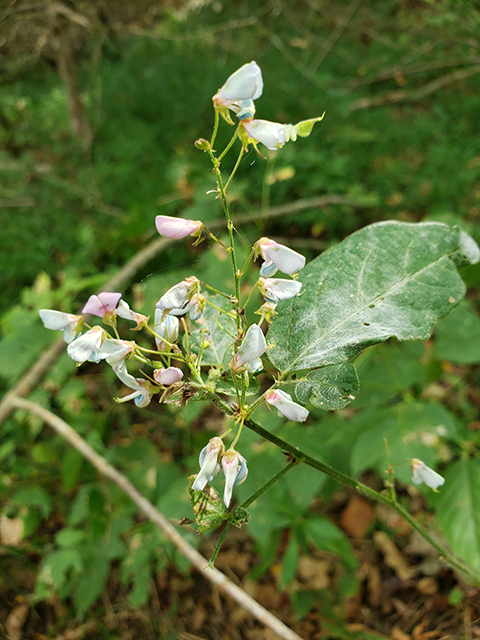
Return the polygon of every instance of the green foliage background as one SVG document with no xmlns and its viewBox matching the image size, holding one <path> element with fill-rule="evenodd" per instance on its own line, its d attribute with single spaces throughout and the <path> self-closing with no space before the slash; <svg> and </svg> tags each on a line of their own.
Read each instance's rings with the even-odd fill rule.
<svg viewBox="0 0 480 640">
<path fill-rule="evenodd" d="M 262 159 L 252 151 L 243 160 L 231 191 L 234 214 L 264 213 L 260 220 L 239 230 L 246 246 L 263 235 L 285 238 L 310 259 L 359 228 L 384 219 L 456 223 L 480 241 L 480 147 L 477 130 L 480 107 L 479 15 L 470 2 L 363 2 L 348 16 L 348 3 L 278 2 L 211 3 L 183 19 L 165 11 L 147 36 L 127 34 L 86 35 L 77 55 L 82 94 L 95 138 L 87 153 L 72 136 L 66 95 L 55 69 L 44 58 L 14 71 L 7 64 L 0 106 L 0 191 L 2 296 L 0 302 L 0 384 L 3 391 L 16 382 L 54 337 L 36 319 L 39 307 L 78 311 L 85 300 L 144 245 L 155 238 L 154 217 L 160 213 L 210 221 L 220 217 L 219 205 L 207 191 L 215 185 L 205 157 L 193 145 L 195 138 L 210 136 L 213 119 L 211 97 L 231 72 L 253 57 L 262 68 L 266 90 L 257 103 L 258 117 L 291 123 L 327 112 L 309 138 Z M 453 549 L 480 570 L 480 529 L 476 502 L 478 493 L 480 321 L 478 317 L 479 265 L 462 270 L 469 289 L 466 300 L 436 326 L 434 338 L 426 343 L 390 343 L 370 348 L 356 359 L 362 390 L 346 410 L 328 414 L 313 410 L 307 426 L 292 425 L 261 409 L 255 419 L 329 463 L 355 475 L 385 469 L 383 438 L 388 439 L 392 463 L 414 456 L 447 472 L 444 492 L 425 495 Z M 147 602 L 149 573 L 181 558 L 151 525 L 137 521 L 134 507 L 34 418 L 18 411 L 0 427 L 0 494 L 2 515 L 23 518 L 26 541 L 18 548 L 5 547 L 0 560 L 9 575 L 39 556 L 36 597 L 43 599 L 54 589 L 63 597 L 72 596 L 79 616 L 96 606 L 113 561 L 117 561 L 133 607 Z M 203 428 L 210 409 L 199 402 L 182 409 L 118 407 L 112 401 L 119 387 L 107 369 L 87 364 L 79 370 L 63 355 L 30 397 L 56 411 L 121 470 L 170 518 L 191 516 L 185 478 L 197 469 L 197 453 L 212 434 Z M 294 578 L 299 553 L 313 545 L 340 554 L 348 576 L 357 564 L 348 540 L 325 516 L 335 485 L 310 469 L 296 468 L 267 497 L 253 506 L 249 531 L 265 560 L 252 574 L 258 578 L 278 556 L 281 531 L 290 530 L 290 542 L 282 557 L 282 587 Z M 228 286 L 229 275 L 218 269 L 207 243 L 194 250 L 181 242 L 148 263 L 125 294 L 134 309 L 148 313 L 166 288 L 192 273 L 216 286 Z M 282 465 L 281 454 L 245 433 L 241 451 L 249 459 L 250 479 L 237 490 L 241 501 Z M 302 199 L 336 193 L 356 204 L 333 204 L 271 219 L 268 208 Z M 400 482 L 410 482 L 408 464 L 395 471 Z M 347 581 L 338 582 L 338 593 L 347 595 L 356 587 Z M 297 597 L 298 616 L 312 601 Z M 217 148 L 229 141 L 224 127 Z"/>
</svg>

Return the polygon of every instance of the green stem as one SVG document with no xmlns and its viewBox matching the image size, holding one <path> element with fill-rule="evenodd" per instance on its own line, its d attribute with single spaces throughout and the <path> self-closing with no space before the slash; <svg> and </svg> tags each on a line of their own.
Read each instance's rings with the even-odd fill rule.
<svg viewBox="0 0 480 640">
<path fill-rule="evenodd" d="M 229 251 L 231 258 L 233 272 L 235 285 L 235 297 L 239 306 L 240 302 L 240 280 L 235 251 L 233 231 L 233 223 L 231 219 L 220 170 L 219 166 L 219 162 L 214 156 L 211 150 L 207 148 L 207 153 L 208 153 L 212 162 L 214 171 L 217 177 L 218 187 L 227 223 L 229 238 Z M 236 317 L 237 327 L 237 331 L 240 332 L 241 326 L 241 318 L 237 313 Z"/>
<path fill-rule="evenodd" d="M 220 155 L 218 158 L 217 162 L 220 163 L 220 162 L 225 156 L 231 148 L 233 145 L 238 136 L 238 132 L 239 128 L 238 126 L 234 134 L 229 143 L 222 153 Z"/>
<path fill-rule="evenodd" d="M 290 460 L 287 464 L 282 467 L 273 477 L 264 484 L 240 505 L 240 507 L 245 509 L 255 501 L 265 492 L 279 480 L 291 469 L 298 464 L 298 461 Z M 231 520 L 227 521 L 220 537 L 214 550 L 207 566 L 212 568 L 214 565 L 219 552 L 224 542 L 232 523 Z"/>
<path fill-rule="evenodd" d="M 215 111 L 215 115 L 214 128 L 212 136 L 210 143 L 210 148 L 213 149 L 213 146 L 215 141 L 219 126 L 219 114 L 216 108 Z"/>
<path fill-rule="evenodd" d="M 480 585 L 480 575 L 475 571 L 471 569 L 436 541 L 432 535 L 395 500 L 384 494 L 377 491 L 326 464 L 314 458 L 305 452 L 265 429 L 251 419 L 245 419 L 244 425 L 259 435 L 293 456 L 297 462 L 306 464 L 326 474 L 341 483 L 354 489 L 369 498 L 377 501 L 393 509 L 407 521 L 439 554 L 442 559 L 468 577 L 468 581 L 473 585 Z M 227 404 L 219 395 L 209 392 L 208 397 L 227 414 L 233 414 L 235 409 Z"/>
<path fill-rule="evenodd" d="M 225 190 L 227 190 L 233 178 L 234 177 L 239 166 L 244 152 L 244 148 L 242 147 L 235 165 L 225 185 Z"/>
</svg>

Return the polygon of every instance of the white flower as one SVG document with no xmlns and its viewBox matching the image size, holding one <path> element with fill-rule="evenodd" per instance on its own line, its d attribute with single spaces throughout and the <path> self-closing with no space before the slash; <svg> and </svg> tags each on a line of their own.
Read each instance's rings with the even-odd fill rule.
<svg viewBox="0 0 480 640">
<path fill-rule="evenodd" d="M 261 329 L 258 325 L 255 324 L 250 326 L 246 333 L 241 345 L 230 364 L 231 370 L 238 373 L 248 370 L 254 372 L 262 368 L 262 364 L 260 358 L 265 352 L 267 347 L 265 338 Z"/>
<path fill-rule="evenodd" d="M 265 300 L 275 303 L 277 303 L 282 300 L 286 300 L 296 296 L 300 291 L 302 286 L 301 282 L 294 280 L 288 280 L 276 278 L 267 278 L 269 279 L 259 278 L 258 282 L 260 290 Z"/>
<path fill-rule="evenodd" d="M 108 337 L 104 329 L 99 326 L 94 326 L 94 327 L 76 339 L 68 345 L 67 350 L 69 357 L 79 363 L 83 363 L 90 359 L 95 362 L 99 362 L 101 358 L 98 355 L 98 350 L 101 346 L 104 340 Z"/>
<path fill-rule="evenodd" d="M 173 239 L 181 239 L 191 235 L 198 236 L 203 228 L 203 222 L 168 216 L 158 215 L 155 219 L 156 228 L 159 234 L 165 237 Z"/>
<path fill-rule="evenodd" d="M 256 62 L 253 61 L 244 65 L 230 76 L 218 92 L 214 95 L 212 99 L 216 107 L 226 107 L 235 112 L 240 119 L 251 118 L 255 113 L 255 109 L 253 101 L 262 95 L 263 87 L 263 83 L 261 71 Z"/>
<path fill-rule="evenodd" d="M 411 460 L 411 467 L 413 474 L 413 483 L 417 485 L 423 482 L 429 487 L 434 490 L 443 485 L 445 481 L 444 478 L 428 466 L 422 461 L 416 458 Z"/>
<path fill-rule="evenodd" d="M 105 359 L 108 364 L 113 365 L 120 361 L 125 359 L 128 355 L 133 353 L 135 349 L 135 342 L 116 339 L 107 338 L 97 350 L 96 353 L 99 359 Z"/>
<path fill-rule="evenodd" d="M 46 309 L 39 310 L 39 314 L 46 329 L 64 331 L 64 339 L 66 343 L 70 343 L 81 333 L 84 320 L 82 316 L 79 316 L 54 310 Z"/>
<path fill-rule="evenodd" d="M 183 377 L 183 372 L 179 368 L 175 367 L 167 367 L 169 368 L 156 369 L 153 374 L 154 379 L 160 384 L 165 385 L 170 385 L 179 382 Z"/>
<path fill-rule="evenodd" d="M 284 124 L 258 119 L 242 120 L 242 125 L 250 140 L 247 140 L 246 144 L 251 141 L 256 142 L 260 142 L 266 146 L 269 150 L 276 150 L 282 148 L 286 142 L 291 140 L 296 142 L 297 136 L 303 137 L 307 137 L 311 132 L 315 123 L 323 119 L 323 116 L 299 122 L 295 125 L 289 124 Z"/>
<path fill-rule="evenodd" d="M 128 373 L 124 360 L 121 361 L 111 367 L 122 383 L 134 391 L 132 393 L 116 401 L 122 403 L 133 399 L 135 403 L 138 407 L 145 407 L 150 403 L 152 395 L 152 388 L 151 383 L 147 380 L 136 378 Z"/>
<path fill-rule="evenodd" d="M 202 449 L 199 456 L 200 471 L 195 480 L 192 486 L 192 490 L 203 490 L 207 483 L 212 480 L 215 475 L 217 475 L 220 470 L 220 460 L 225 450 L 222 440 L 218 437 L 214 437 L 209 442 L 207 446 Z"/>
<path fill-rule="evenodd" d="M 164 310 L 157 308 L 155 311 L 155 323 L 153 329 L 156 334 L 155 339 L 158 351 L 163 351 L 169 348 L 168 343 L 172 343 L 177 340 L 179 333 L 179 321 L 177 317 L 169 315 L 163 315 L 165 314 Z"/>
<path fill-rule="evenodd" d="M 228 450 L 223 456 L 221 460 L 221 465 L 225 478 L 224 501 L 226 507 L 229 507 L 231 500 L 233 488 L 238 485 L 244 482 L 248 474 L 247 464 L 245 458 L 237 452 L 233 450 Z"/>
<path fill-rule="evenodd" d="M 263 237 L 255 243 L 254 247 L 256 255 L 260 253 L 265 261 L 260 270 L 260 276 L 265 277 L 269 277 L 275 274 L 277 269 L 289 275 L 296 273 L 305 267 L 305 257 L 286 246 L 278 243 L 270 238 Z"/>
<path fill-rule="evenodd" d="M 164 316 L 168 315 L 179 316 L 184 315 L 198 306 L 198 299 L 191 300 L 199 292 L 200 286 L 198 279 L 192 275 L 169 289 L 160 299 L 156 304 L 156 308 L 162 310 Z"/>
<path fill-rule="evenodd" d="M 265 402 L 269 405 L 273 406 L 278 410 L 278 415 L 282 415 L 288 418 L 289 420 L 297 422 L 304 422 L 309 415 L 309 411 L 302 406 L 292 400 L 290 395 L 278 389 L 276 390 L 268 390 L 265 394 Z"/>
</svg>

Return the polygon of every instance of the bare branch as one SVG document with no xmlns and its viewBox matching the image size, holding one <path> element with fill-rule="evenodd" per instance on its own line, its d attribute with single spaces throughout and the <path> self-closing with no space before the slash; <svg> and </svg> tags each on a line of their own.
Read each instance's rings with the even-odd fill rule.
<svg viewBox="0 0 480 640">
<path fill-rule="evenodd" d="M 207 569 L 208 561 L 193 547 L 188 543 L 164 515 L 149 501 L 145 498 L 125 476 L 91 448 L 88 444 L 73 428 L 60 418 L 40 405 L 22 398 L 14 397 L 12 401 L 13 407 L 26 410 L 44 420 L 52 429 L 72 446 L 92 464 L 100 474 L 113 482 L 134 502 L 147 518 L 161 530 L 164 534 L 204 577 L 217 586 L 220 592 L 232 598 L 241 606 L 248 611 L 261 623 L 272 630 L 281 638 L 285 640 L 303 640 L 298 635 L 272 614 L 258 603 L 220 571 L 214 568 Z"/>
</svg>

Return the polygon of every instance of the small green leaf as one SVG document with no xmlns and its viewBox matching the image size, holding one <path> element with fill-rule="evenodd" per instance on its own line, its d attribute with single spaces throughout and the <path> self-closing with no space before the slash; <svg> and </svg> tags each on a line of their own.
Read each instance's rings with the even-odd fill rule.
<svg viewBox="0 0 480 640">
<path fill-rule="evenodd" d="M 304 404 L 311 403 L 316 407 L 327 411 L 341 409 L 347 405 L 350 400 L 354 399 L 354 395 L 358 390 L 359 386 L 359 382 L 355 367 L 351 364 L 331 365 L 315 370 L 297 383 L 295 391 L 297 399 Z"/>
<path fill-rule="evenodd" d="M 203 490 L 198 491 L 191 488 L 196 476 L 194 475 L 189 477 L 188 493 L 190 497 L 192 507 L 196 515 L 195 521 L 198 526 L 197 532 L 201 533 L 210 529 L 219 527 L 223 520 L 230 519 L 230 514 L 226 509 L 222 500 L 214 488 L 207 484 Z"/>
<path fill-rule="evenodd" d="M 250 519 L 250 514 L 247 510 L 242 507 L 235 507 L 231 514 L 230 520 L 235 526 L 240 527 L 244 524 L 248 523 Z"/>
<path fill-rule="evenodd" d="M 458 461 L 449 466 L 444 474 L 445 484 L 437 494 L 431 493 L 428 500 L 436 507 L 438 521 L 454 552 L 467 563 L 470 568 L 480 572 L 480 459 L 467 459 Z"/>
</svg>

